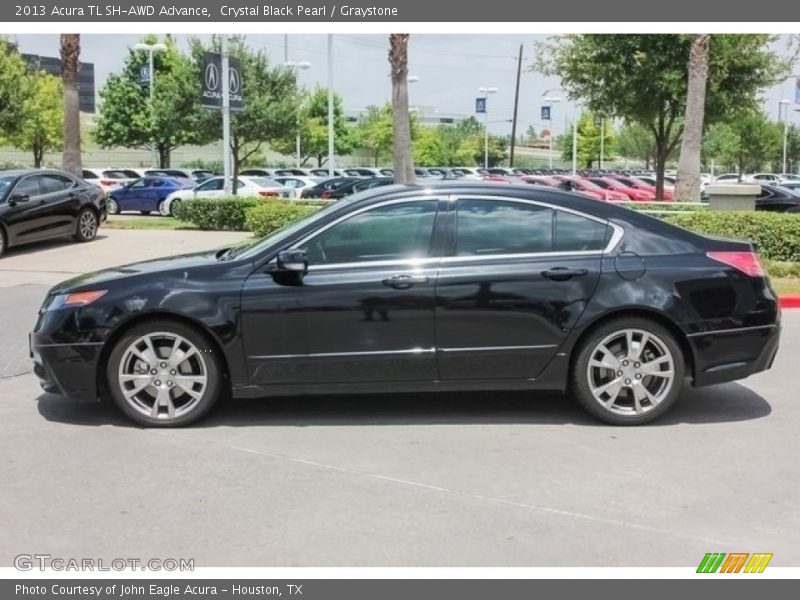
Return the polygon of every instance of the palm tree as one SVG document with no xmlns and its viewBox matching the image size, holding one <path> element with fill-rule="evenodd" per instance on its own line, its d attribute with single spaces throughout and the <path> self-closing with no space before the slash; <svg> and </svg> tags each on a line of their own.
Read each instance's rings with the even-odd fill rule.
<svg viewBox="0 0 800 600">
<path fill-rule="evenodd" d="M 78 79 L 80 48 L 80 34 L 60 34 L 60 50 L 62 77 L 64 84 L 64 139 L 62 165 L 65 170 L 78 176 L 82 175 L 81 152 L 81 142 Z"/>
<path fill-rule="evenodd" d="M 389 60 L 391 67 L 392 93 L 393 123 L 394 177 L 395 183 L 412 184 L 415 180 L 415 174 L 411 149 L 411 131 L 408 101 L 408 44 L 409 34 L 390 34 Z"/>
<path fill-rule="evenodd" d="M 697 34 L 692 36 L 688 65 L 688 80 L 687 97 L 681 146 L 677 175 L 675 198 L 680 201 L 699 201 L 701 190 L 700 170 L 706 89 L 709 66 L 709 54 L 710 34 Z"/>
</svg>

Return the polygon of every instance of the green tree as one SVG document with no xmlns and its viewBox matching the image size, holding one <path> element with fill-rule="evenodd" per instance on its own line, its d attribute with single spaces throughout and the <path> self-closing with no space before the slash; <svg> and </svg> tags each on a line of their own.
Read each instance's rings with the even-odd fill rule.
<svg viewBox="0 0 800 600">
<path fill-rule="evenodd" d="M 744 173 L 760 170 L 764 165 L 779 162 L 782 151 L 783 126 L 771 120 L 760 110 L 750 110 L 741 113 L 728 123 L 718 124 L 711 128 L 705 140 L 704 148 L 707 156 L 712 157 L 724 164 L 734 166 L 741 177 Z"/>
<path fill-rule="evenodd" d="M 446 165 L 448 162 L 448 158 L 443 140 L 443 132 L 440 128 L 422 127 L 413 143 L 413 155 L 415 164 L 421 166 L 426 167 Z"/>
<path fill-rule="evenodd" d="M 527 129 L 525 133 L 524 140 L 527 145 L 531 145 L 539 139 L 538 134 L 534 126 L 530 125 Z"/>
<path fill-rule="evenodd" d="M 391 105 L 382 106 L 369 106 L 358 121 L 354 129 L 354 138 L 355 146 L 368 152 L 377 168 L 382 160 L 390 156 L 393 142 L 392 117 Z"/>
<path fill-rule="evenodd" d="M 688 65 L 691 37 L 679 34 L 589 34 L 563 36 L 539 45 L 535 67 L 543 73 L 558 77 L 571 98 L 584 100 L 590 108 L 604 111 L 608 115 L 644 125 L 652 131 L 655 141 L 655 167 L 657 175 L 657 195 L 662 195 L 664 169 L 668 158 L 680 142 L 687 95 Z M 735 111 L 757 105 L 759 91 L 784 77 L 789 71 L 791 61 L 776 56 L 769 48 L 775 37 L 767 35 L 716 34 L 711 36 L 704 118 L 706 125 L 726 119 Z"/>
<path fill-rule="evenodd" d="M 110 75 L 100 94 L 101 102 L 95 133 L 96 142 L 103 148 L 122 147 L 156 149 L 161 167 L 169 167 L 171 151 L 186 144 L 201 145 L 219 139 L 221 128 L 213 129 L 200 102 L 201 90 L 200 68 L 188 57 L 182 54 L 172 39 L 168 36 L 164 41 L 168 49 L 154 54 L 154 98 L 151 105 L 149 86 L 139 80 L 139 69 L 149 61 L 147 51 L 130 49 L 121 71 Z M 144 41 L 150 43 L 156 42 L 155 36 L 147 36 Z"/>
<path fill-rule="evenodd" d="M 238 58 L 241 64 L 242 76 L 242 93 L 245 105 L 244 110 L 231 113 L 231 134 L 230 145 L 233 168 L 233 176 L 237 177 L 240 169 L 251 157 L 259 154 L 265 144 L 273 147 L 295 140 L 300 99 L 296 86 L 296 76 L 293 70 L 279 65 L 272 65 L 266 53 L 249 47 L 244 37 L 233 37 L 228 46 L 230 56 Z M 206 48 L 198 38 L 191 41 L 192 53 L 196 60 L 198 82 L 200 59 L 205 50 L 219 51 L 219 40 L 215 38 Z M 221 116 L 217 111 L 211 112 L 204 130 L 221 132 Z"/>
<path fill-rule="evenodd" d="M 24 83 L 27 72 L 27 65 L 14 47 L 5 39 L 0 36 L 0 136 L 9 136 L 14 132 L 24 112 L 23 107 L 25 101 L 30 91 Z"/>
<path fill-rule="evenodd" d="M 301 144 L 301 164 L 305 164 L 312 157 L 316 159 L 318 168 L 326 163 L 328 158 L 328 92 L 326 88 L 317 87 L 300 109 L 300 116 L 299 121 Z M 340 156 L 350 154 L 354 146 L 354 136 L 352 130 L 347 124 L 341 96 L 334 94 L 334 153 Z M 291 139 L 279 139 L 271 143 L 271 147 L 277 151 L 289 155 L 296 155 L 296 142 L 295 137 L 291 135 Z"/>
<path fill-rule="evenodd" d="M 605 163 L 613 154 L 615 137 L 613 123 L 611 119 L 604 118 L 596 112 L 585 110 L 579 115 L 577 136 L 578 166 L 582 168 L 593 168 L 596 162 L 599 166 L 601 152 Z M 572 133 L 557 136 L 553 145 L 561 151 L 562 159 L 566 161 L 572 161 L 573 139 Z"/>
<path fill-rule="evenodd" d="M 789 172 L 797 173 L 800 168 L 800 127 L 794 124 L 791 124 L 788 129 L 787 136 L 787 168 Z"/>
<path fill-rule="evenodd" d="M 459 165 L 478 165 L 483 166 L 485 154 L 484 143 L 484 136 L 482 133 L 465 138 L 460 145 L 455 156 L 454 164 Z M 498 136 L 490 134 L 488 148 L 488 166 L 491 167 L 497 166 L 507 158 L 506 145 L 502 138 Z"/>
<path fill-rule="evenodd" d="M 651 129 L 639 123 L 625 123 L 619 130 L 616 136 L 615 143 L 615 150 L 617 154 L 630 160 L 639 161 L 644 162 L 645 168 L 649 170 L 654 163 L 656 150 L 656 145 L 655 138 Z"/>
<path fill-rule="evenodd" d="M 31 92 L 22 105 L 21 117 L 15 129 L 8 138 L 12 145 L 22 150 L 32 152 L 34 165 L 37 169 L 42 166 L 44 153 L 48 151 L 59 150 L 63 144 L 64 126 L 64 95 L 62 82 L 58 77 L 38 71 L 26 75 L 24 80 Z"/>
</svg>

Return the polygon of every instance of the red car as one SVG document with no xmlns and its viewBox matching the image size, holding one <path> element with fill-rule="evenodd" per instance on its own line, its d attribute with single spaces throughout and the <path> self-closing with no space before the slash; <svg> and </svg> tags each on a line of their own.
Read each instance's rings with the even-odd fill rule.
<svg viewBox="0 0 800 600">
<path fill-rule="evenodd" d="M 530 184 L 541 185 L 551 187 L 559 187 L 560 181 L 556 177 L 552 176 L 530 175 L 525 175 L 520 177 L 521 180 L 525 182 Z"/>
<path fill-rule="evenodd" d="M 625 193 L 630 200 L 639 201 L 653 201 L 655 198 L 655 193 L 649 191 L 630 187 L 615 179 L 610 177 L 588 177 L 587 180 L 605 189 Z"/>
<path fill-rule="evenodd" d="M 559 175 L 554 176 L 560 183 L 559 187 L 585 195 L 599 200 L 610 201 L 625 201 L 629 200 L 628 195 L 622 192 L 611 189 L 606 189 L 584 178 Z"/>
<path fill-rule="evenodd" d="M 646 191 L 652 193 L 654 198 L 656 194 L 656 189 L 653 185 L 634 176 L 614 175 L 609 175 L 624 185 L 632 188 Z M 673 201 L 673 194 L 672 190 L 664 188 L 663 193 L 663 201 Z"/>
</svg>

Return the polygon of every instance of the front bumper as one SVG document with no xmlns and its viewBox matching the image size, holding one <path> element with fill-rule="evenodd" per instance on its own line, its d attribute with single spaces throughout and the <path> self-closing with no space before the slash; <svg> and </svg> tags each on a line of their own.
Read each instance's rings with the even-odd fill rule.
<svg viewBox="0 0 800 600">
<path fill-rule="evenodd" d="M 743 379 L 755 373 L 771 368 L 779 346 L 780 334 L 780 324 L 769 325 L 711 332 L 690 334 L 688 338 L 694 357 L 694 385 L 698 387 Z"/>
<path fill-rule="evenodd" d="M 30 336 L 30 355 L 34 364 L 33 370 L 43 390 L 49 393 L 62 395 L 70 399 L 82 401 L 96 401 L 98 397 L 96 375 L 103 344 L 99 343 L 53 343 L 48 336 L 32 332 Z"/>
</svg>

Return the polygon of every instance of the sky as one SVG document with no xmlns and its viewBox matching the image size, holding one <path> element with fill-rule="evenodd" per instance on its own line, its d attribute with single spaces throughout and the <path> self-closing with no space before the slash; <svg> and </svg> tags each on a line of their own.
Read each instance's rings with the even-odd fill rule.
<svg viewBox="0 0 800 600">
<path fill-rule="evenodd" d="M 410 85 L 410 106 L 436 107 L 441 112 L 469 116 L 474 114 L 474 101 L 479 87 L 497 87 L 499 91 L 488 98 L 489 131 L 500 134 L 510 134 L 519 46 L 523 45 L 523 66 L 520 89 L 518 132 L 523 132 L 531 125 L 538 131 L 550 125 L 540 120 L 544 94 L 565 98 L 552 106 L 552 127 L 556 135 L 564 132 L 567 120 L 570 124 L 576 109 L 559 90 L 559 81 L 529 70 L 536 42 L 545 40 L 547 36 L 533 35 L 413 34 L 409 43 L 409 74 L 418 77 L 418 81 Z M 334 39 L 334 90 L 342 96 L 346 112 L 359 111 L 370 105 L 382 104 L 390 100 L 391 89 L 388 61 L 388 34 L 335 34 Z M 312 67 L 300 73 L 299 81 L 302 86 L 327 86 L 327 35 L 248 35 L 248 44 L 267 52 L 272 60 L 279 63 L 284 61 L 285 41 L 288 41 L 288 58 L 292 61 L 309 61 Z M 82 61 L 95 63 L 95 88 L 100 89 L 109 74 L 121 68 L 129 47 L 141 40 L 141 35 L 82 34 Z M 58 57 L 59 35 L 24 34 L 13 37 L 22 52 Z M 788 81 L 764 92 L 764 109 L 776 119 L 781 98 L 793 98 L 794 82 Z M 187 48 L 189 35 L 172 35 L 183 48 Z M 773 46 L 776 52 L 785 53 L 786 39 L 781 39 Z M 800 123 L 800 113 L 792 110 L 789 122 Z"/>
</svg>

